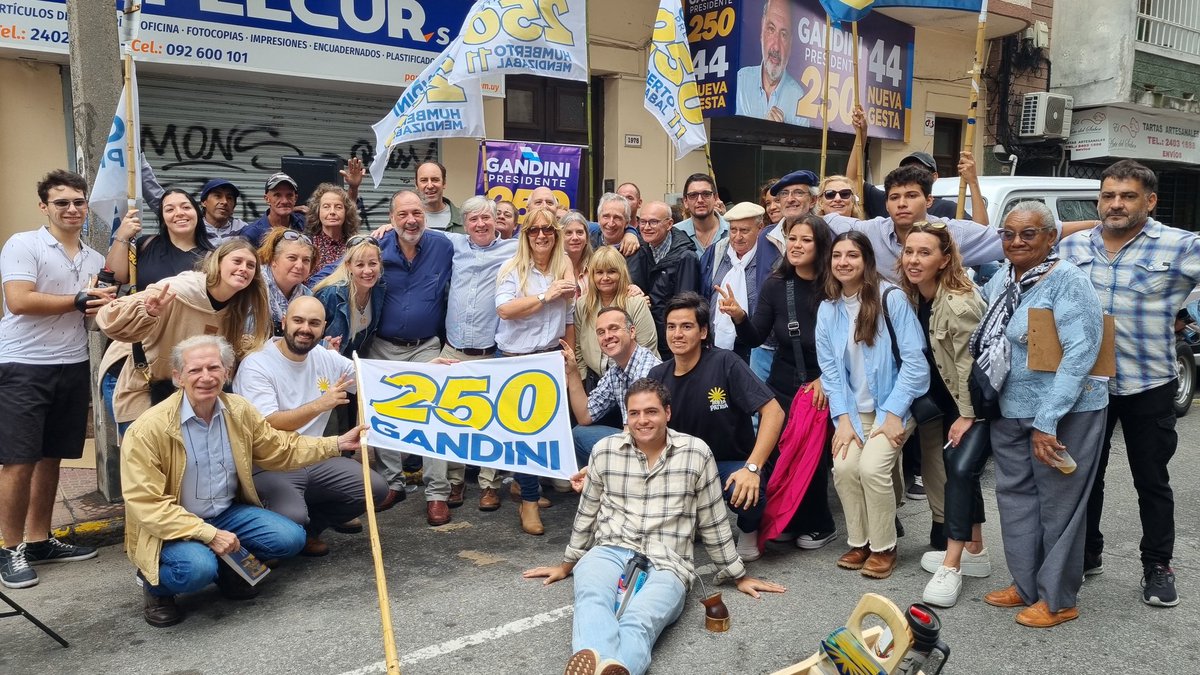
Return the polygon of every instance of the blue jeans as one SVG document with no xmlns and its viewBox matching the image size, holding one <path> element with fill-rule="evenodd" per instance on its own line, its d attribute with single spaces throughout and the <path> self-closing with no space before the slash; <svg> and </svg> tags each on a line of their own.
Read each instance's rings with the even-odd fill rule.
<svg viewBox="0 0 1200 675">
<path fill-rule="evenodd" d="M 115 420 L 114 395 L 118 379 L 114 376 L 106 373 L 102 378 L 100 383 L 101 393 L 110 415 Z M 118 440 L 123 436 L 125 432 L 131 424 L 131 422 L 117 422 Z"/>
<path fill-rule="evenodd" d="M 261 560 L 294 557 L 303 548 L 306 538 L 304 528 L 285 517 L 262 508 L 243 504 L 233 504 L 220 515 L 204 520 L 218 529 L 229 531 L 237 536 L 242 546 Z M 159 586 L 149 586 L 149 592 L 157 597 L 200 591 L 216 580 L 218 565 L 224 564 L 206 544 L 189 540 L 164 541 L 159 562 Z"/>
<path fill-rule="evenodd" d="M 577 425 L 571 429 L 578 463 L 581 467 L 587 464 L 594 447 L 600 440 L 609 436 L 622 433 L 622 430 L 602 425 Z"/>
<path fill-rule="evenodd" d="M 634 551 L 624 548 L 608 546 L 597 546 L 586 553 L 574 568 L 574 612 L 572 652 L 587 648 L 595 649 L 601 658 L 613 658 L 621 663 L 634 675 L 642 675 L 650 665 L 652 648 L 662 631 L 677 620 L 684 608 L 688 589 L 672 572 L 651 568 L 643 586 L 630 601 L 620 619 L 616 619 L 617 582 Z"/>
<path fill-rule="evenodd" d="M 749 364 L 751 369 L 763 382 L 767 381 L 775 356 L 775 348 L 758 347 L 751 350 Z"/>
<path fill-rule="evenodd" d="M 738 517 L 737 522 L 738 529 L 748 533 L 757 531 L 765 510 L 767 477 L 760 468 L 760 475 L 759 494 L 757 503 L 749 509 L 731 507 Z M 731 475 L 746 466 L 744 461 L 718 461 L 717 466 L 722 487 Z M 732 486 L 724 491 L 724 496 L 727 504 L 732 497 L 734 488 Z"/>
</svg>

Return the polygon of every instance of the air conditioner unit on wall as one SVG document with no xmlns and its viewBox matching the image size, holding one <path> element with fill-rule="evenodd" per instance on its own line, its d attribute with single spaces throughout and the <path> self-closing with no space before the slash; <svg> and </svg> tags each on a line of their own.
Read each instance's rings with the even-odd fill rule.
<svg viewBox="0 0 1200 675">
<path fill-rule="evenodd" d="M 1071 96 L 1044 92 L 1038 92 L 1024 95 L 1019 128 L 1019 137 L 1026 138 L 1064 139 L 1070 134 L 1073 100 Z"/>
</svg>

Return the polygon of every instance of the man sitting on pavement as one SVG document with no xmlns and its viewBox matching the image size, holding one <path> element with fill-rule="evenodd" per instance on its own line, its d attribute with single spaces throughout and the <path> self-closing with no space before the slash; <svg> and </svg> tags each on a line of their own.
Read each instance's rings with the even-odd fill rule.
<svg viewBox="0 0 1200 675">
<path fill-rule="evenodd" d="M 631 383 L 625 395 L 629 431 L 600 440 L 594 451 L 563 563 L 556 566 L 529 569 L 524 578 L 544 578 L 547 585 L 575 574 L 572 654 L 565 673 L 642 674 L 650 665 L 652 648 L 662 631 L 680 616 L 692 580 L 698 576 L 693 563 L 694 539 L 698 533 L 717 569 L 717 580 L 734 579 L 738 590 L 758 599 L 760 592 L 785 592 L 784 586 L 749 577 L 734 547 L 724 507 L 717 467 L 709 447 L 700 439 L 667 428 L 672 413 L 670 392 L 659 382 L 644 378 Z M 645 581 L 625 591 L 632 596 L 622 603 L 618 588 L 620 577 L 635 555 L 645 559 Z"/>
<path fill-rule="evenodd" d="M 611 411 L 614 406 L 619 406 L 622 423 L 626 422 L 625 393 L 631 383 L 648 375 L 651 369 L 661 363 L 660 357 L 637 343 L 633 318 L 624 310 L 617 307 L 606 307 L 599 311 L 596 322 L 596 332 L 601 350 L 609 362 L 609 366 L 590 393 L 585 392 L 583 381 L 576 364 L 573 346 L 560 340 L 567 376 L 569 404 L 578 424 L 572 430 L 577 457 L 581 465 L 586 463 L 594 447 L 599 440 L 608 436 L 621 433 L 621 429 L 595 424 Z"/>
<path fill-rule="evenodd" d="M 712 449 L 729 504 L 738 515 L 738 527 L 742 533 L 737 546 L 738 554 L 745 560 L 755 560 L 762 556 L 757 533 L 765 507 L 767 479 L 764 467 L 772 457 L 784 424 L 785 414 L 770 388 L 755 376 L 746 363 L 730 351 L 709 346 L 710 308 L 698 294 L 689 292 L 676 296 L 666 304 L 666 336 L 673 358 L 652 369 L 649 378 L 663 382 L 678 406 L 670 424 L 672 429 L 700 438 Z M 760 417 L 756 435 L 752 418 L 756 412 Z"/>
<path fill-rule="evenodd" d="M 264 200 L 267 205 L 267 212 L 243 230 L 240 235 L 259 247 L 268 232 L 274 227 L 285 227 L 301 232 L 305 230 L 307 206 L 297 206 L 299 186 L 295 179 L 282 172 L 277 172 L 269 177 L 265 184 Z"/>
<path fill-rule="evenodd" d="M 234 392 L 248 400 L 271 426 L 282 431 L 294 431 L 305 436 L 318 436 L 322 434 L 334 409 L 348 402 L 347 392 L 355 392 L 354 363 L 333 349 L 326 349 L 321 344 L 326 322 L 324 306 L 315 297 L 301 296 L 291 302 L 283 320 L 283 337 L 276 337 L 261 349 L 247 356 L 240 365 L 233 383 Z M 255 489 L 264 507 L 284 516 L 305 528 L 306 542 L 300 554 L 308 556 L 323 556 L 329 552 L 328 545 L 319 538 L 326 527 L 343 528 L 342 524 L 357 518 L 365 512 L 365 494 L 361 464 L 347 457 L 334 457 L 305 467 L 288 471 L 268 471 L 256 465 L 252 473 Z M 372 470 L 372 490 L 375 503 L 381 502 L 387 495 L 387 482 Z"/>
<path fill-rule="evenodd" d="M 313 438 L 273 429 L 244 397 L 221 392 L 234 365 L 234 349 L 220 336 L 199 335 L 183 340 L 171 350 L 173 377 L 181 389 L 139 417 L 125 433 L 121 455 L 122 491 L 126 509 L 125 546 L 143 586 L 145 620 L 156 628 L 178 624 L 184 617 L 175 603 L 175 594 L 197 592 L 215 581 L 224 595 L 232 600 L 255 597 L 258 591 L 218 557 L 245 549 L 262 560 L 294 557 L 305 545 L 304 529 L 285 517 L 261 508 L 251 474 L 253 464 L 272 470 L 291 470 L 359 448 L 360 425 L 339 437 Z"/>
</svg>

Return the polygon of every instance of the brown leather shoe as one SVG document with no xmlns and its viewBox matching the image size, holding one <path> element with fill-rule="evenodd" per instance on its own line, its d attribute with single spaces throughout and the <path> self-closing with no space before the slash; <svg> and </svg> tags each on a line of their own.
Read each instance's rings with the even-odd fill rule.
<svg viewBox="0 0 1200 675">
<path fill-rule="evenodd" d="M 1017 613 L 1015 619 L 1017 623 L 1028 627 L 1039 628 L 1048 628 L 1078 618 L 1079 613 L 1076 607 L 1065 608 L 1055 612 L 1050 611 L 1046 602 L 1039 599 L 1035 604 L 1024 609 Z"/>
<path fill-rule="evenodd" d="M 391 508 L 396 504 L 404 501 L 407 497 L 407 493 L 403 490 L 389 489 L 384 499 L 375 506 L 376 513 L 385 511 Z"/>
<path fill-rule="evenodd" d="M 444 525 L 450 522 L 451 516 L 447 502 L 441 500 L 427 501 L 427 521 L 430 526 L 437 526 Z"/>
<path fill-rule="evenodd" d="M 305 544 L 300 553 L 302 555 L 308 557 L 321 557 L 329 554 L 329 546 L 317 537 L 311 536 L 307 536 Z"/>
<path fill-rule="evenodd" d="M 879 552 L 871 552 L 868 558 L 863 565 L 861 571 L 861 575 L 878 579 L 884 579 L 889 577 L 894 569 L 897 561 L 897 548 L 894 546 L 887 550 Z"/>
<path fill-rule="evenodd" d="M 856 570 L 860 570 L 870 555 L 870 551 L 868 546 L 862 546 L 852 548 L 840 557 L 837 561 L 837 565 L 843 569 Z"/>
<path fill-rule="evenodd" d="M 984 598 L 984 602 L 995 607 L 1007 608 L 1027 606 L 1027 604 L 1021 597 L 1014 583 L 1008 587 L 985 594 Z"/>
<path fill-rule="evenodd" d="M 447 503 L 450 508 L 456 508 L 462 506 L 464 500 L 465 484 L 451 484 L 450 494 Z"/>
<path fill-rule="evenodd" d="M 598 653 L 592 649 L 583 649 L 574 653 L 567 662 L 563 675 L 595 675 L 596 669 L 600 661 Z"/>
<path fill-rule="evenodd" d="M 153 596 L 149 591 L 147 583 L 143 582 L 144 614 L 145 621 L 154 627 L 163 628 L 175 625 L 183 621 L 183 615 L 176 605 L 174 595 L 166 596 Z"/>
<path fill-rule="evenodd" d="M 510 483 L 509 493 L 511 500 L 519 504 L 523 502 L 519 485 L 515 480 Z M 538 508 L 549 508 L 552 506 L 552 502 L 547 498 L 543 496 L 537 500 Z"/>
<path fill-rule="evenodd" d="M 522 501 L 519 512 L 521 527 L 524 532 L 531 535 L 544 535 L 544 528 L 540 518 L 539 508 L 536 502 L 526 501 Z"/>
<path fill-rule="evenodd" d="M 364 528 L 360 518 L 355 518 L 343 523 L 333 524 L 330 527 L 336 532 L 346 534 L 358 534 L 362 532 Z"/>
<path fill-rule="evenodd" d="M 501 506 L 501 502 L 499 497 L 498 490 L 494 488 L 482 488 L 480 496 L 478 509 L 485 512 L 498 510 Z"/>
</svg>

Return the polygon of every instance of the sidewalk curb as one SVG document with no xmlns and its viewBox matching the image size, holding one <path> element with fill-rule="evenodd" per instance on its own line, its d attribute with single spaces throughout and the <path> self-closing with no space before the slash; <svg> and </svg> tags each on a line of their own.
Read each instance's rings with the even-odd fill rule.
<svg viewBox="0 0 1200 675">
<path fill-rule="evenodd" d="M 75 544 L 102 547 L 121 543 L 124 539 L 125 519 L 123 515 L 110 518 L 81 522 L 59 527 L 53 530 L 53 537 L 68 540 Z"/>
</svg>

